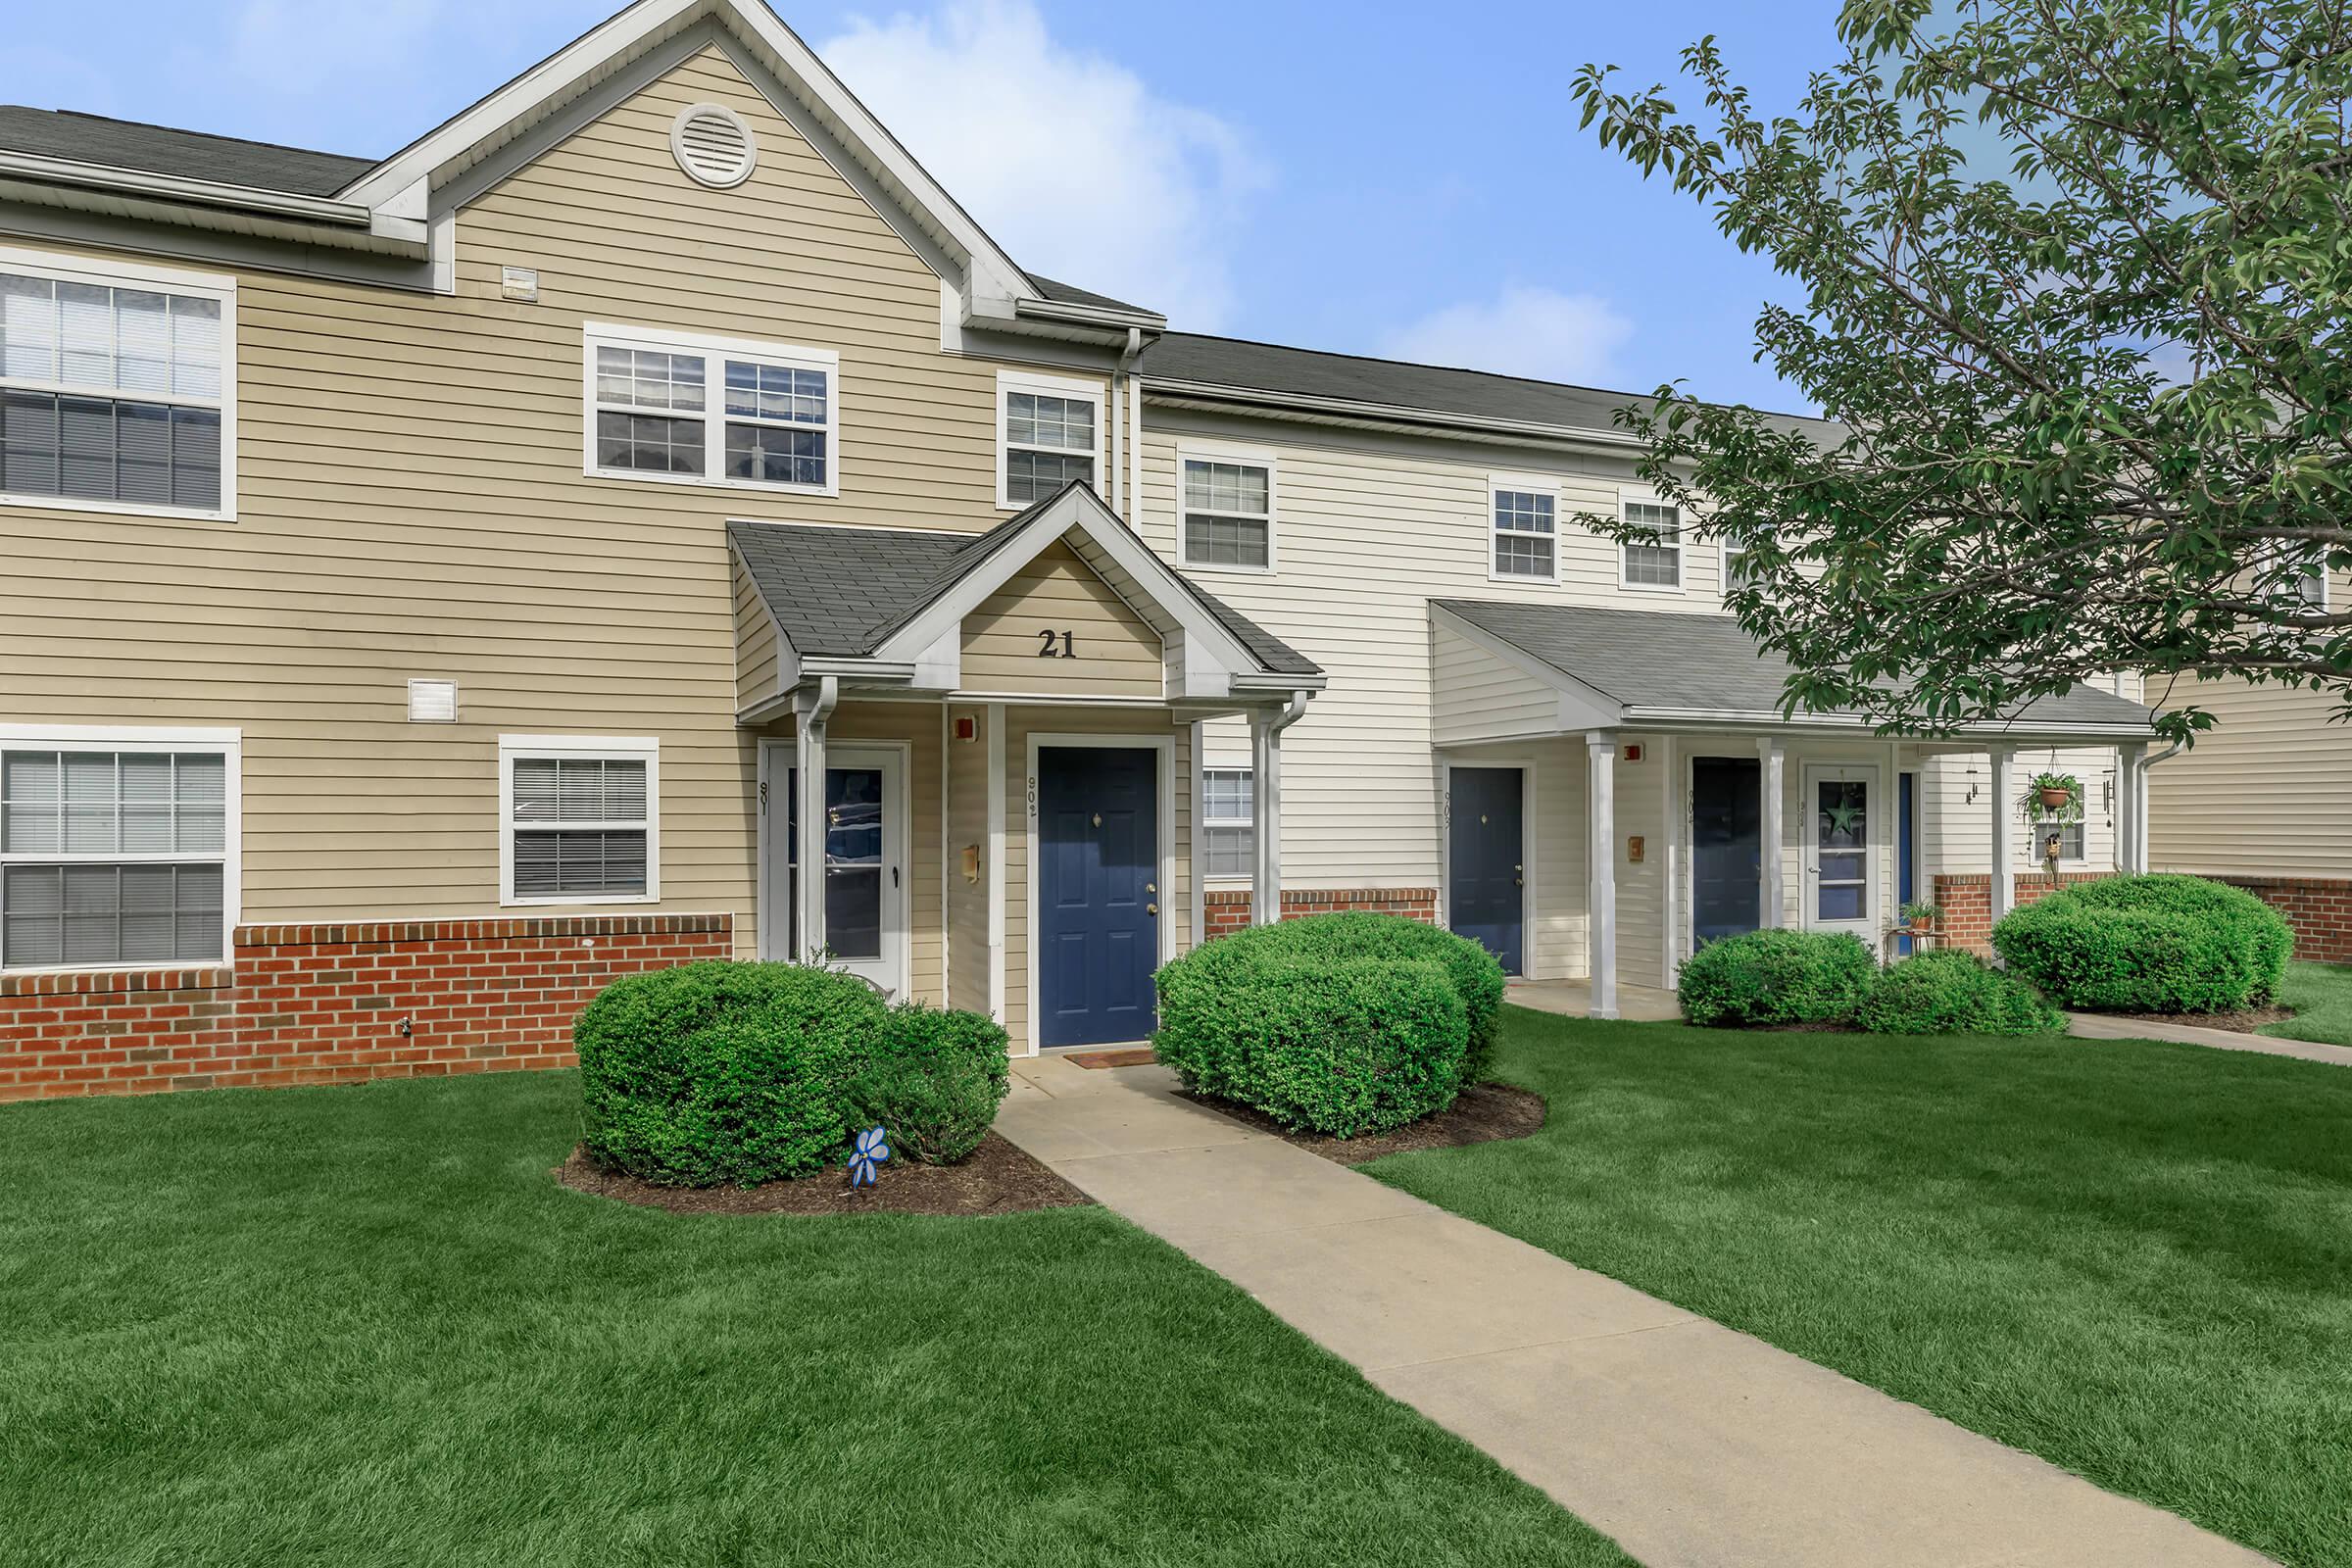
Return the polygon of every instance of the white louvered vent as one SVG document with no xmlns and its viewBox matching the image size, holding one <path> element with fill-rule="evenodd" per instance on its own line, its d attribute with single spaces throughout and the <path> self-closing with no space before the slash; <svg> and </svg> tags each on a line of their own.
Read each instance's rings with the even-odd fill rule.
<svg viewBox="0 0 2352 1568">
<path fill-rule="evenodd" d="M 732 111 L 716 104 L 699 104 L 683 110 L 672 122 L 671 145 L 676 161 L 688 175 L 704 185 L 721 189 L 735 187 L 748 178 L 756 166 L 758 147 L 749 126 Z"/>
</svg>

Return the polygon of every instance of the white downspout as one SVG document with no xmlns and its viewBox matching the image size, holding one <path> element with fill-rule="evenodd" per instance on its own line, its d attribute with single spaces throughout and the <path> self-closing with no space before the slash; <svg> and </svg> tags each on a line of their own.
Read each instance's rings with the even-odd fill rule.
<svg viewBox="0 0 2352 1568">
<path fill-rule="evenodd" d="M 1112 379 L 1109 409 L 1109 489 L 1108 502 L 1113 513 L 1134 525 L 1130 497 L 1132 489 L 1126 478 L 1128 467 L 1126 455 L 1131 444 L 1127 437 L 1128 410 L 1135 393 L 1132 384 L 1132 367 L 1142 351 L 1143 335 L 1140 328 L 1129 327 L 1127 343 L 1119 358 Z"/>
<path fill-rule="evenodd" d="M 799 795 L 796 812 L 800 837 L 800 865 L 795 904 L 798 925 L 795 956 L 802 962 L 815 962 L 826 948 L 825 915 L 826 794 L 826 731 L 830 714 L 839 701 L 839 677 L 821 676 L 813 690 L 804 690 L 796 699 L 796 763 L 799 775 Z"/>
</svg>

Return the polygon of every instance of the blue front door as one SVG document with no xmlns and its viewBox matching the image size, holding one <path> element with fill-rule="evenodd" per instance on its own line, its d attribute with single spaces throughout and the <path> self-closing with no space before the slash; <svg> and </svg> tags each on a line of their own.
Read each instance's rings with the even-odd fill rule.
<svg viewBox="0 0 2352 1568">
<path fill-rule="evenodd" d="M 1140 1041 L 1150 1037 L 1156 1024 L 1152 977 L 1160 952 L 1157 819 L 1157 753 L 1147 749 L 1043 748 L 1038 759 L 1038 955 L 1040 1040 L 1047 1047 Z"/>
<path fill-rule="evenodd" d="M 1523 775 L 1518 768 L 1454 767 L 1450 770 L 1448 913 L 1451 931 L 1476 941 L 1494 954 L 1507 974 L 1523 974 L 1524 845 L 1522 828 Z"/>
<path fill-rule="evenodd" d="M 1697 944 L 1756 930 L 1759 924 L 1761 880 L 1760 872 L 1761 762 L 1755 759 L 1701 758 L 1692 760 L 1691 791 L 1693 937 Z"/>
<path fill-rule="evenodd" d="M 1898 775 L 1898 903 L 1908 904 L 1917 900 L 1917 845 L 1916 840 L 1917 773 L 1903 772 Z M 1911 938 L 1907 934 L 1899 939 L 1898 952 L 1904 956 L 1910 956 L 1913 946 Z"/>
</svg>

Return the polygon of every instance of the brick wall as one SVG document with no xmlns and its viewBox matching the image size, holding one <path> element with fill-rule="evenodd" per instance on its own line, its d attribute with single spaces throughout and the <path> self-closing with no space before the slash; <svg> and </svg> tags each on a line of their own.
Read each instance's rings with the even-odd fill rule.
<svg viewBox="0 0 2352 1568">
<path fill-rule="evenodd" d="M 1934 900 L 1944 911 L 1942 930 L 1947 945 L 1991 956 L 1990 875 L 1986 873 L 1938 874 L 1934 880 Z M 2113 873 L 2100 871 L 2062 873 L 2053 885 L 2045 872 L 2017 872 L 2012 883 L 2014 906 L 2031 904 L 2061 887 L 2103 879 Z"/>
<path fill-rule="evenodd" d="M 2254 893 L 2284 916 L 2295 933 L 2295 955 L 2298 958 L 2328 962 L 2352 962 L 2352 880 L 2336 879 L 2230 877 L 2214 878 Z"/>
<path fill-rule="evenodd" d="M 1399 914 L 1431 925 L 1437 921 L 1437 890 L 1429 888 L 1409 889 L 1286 890 L 1281 897 L 1283 919 L 1347 910 L 1360 910 Z M 1246 928 L 1250 918 L 1253 897 L 1248 889 L 1207 890 L 1203 902 L 1205 935 L 1212 939 Z"/>
<path fill-rule="evenodd" d="M 375 1078 L 569 1065 L 569 1025 L 584 1003 L 613 977 L 732 953 L 730 915 L 620 916 L 238 928 L 230 966 L 152 971 L 0 975 L 0 1102 L 107 1093 L 345 1082 Z"/>
</svg>

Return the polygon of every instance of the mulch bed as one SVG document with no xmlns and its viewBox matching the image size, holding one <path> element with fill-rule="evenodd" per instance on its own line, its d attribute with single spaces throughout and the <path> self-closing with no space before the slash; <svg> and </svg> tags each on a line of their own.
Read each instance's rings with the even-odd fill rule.
<svg viewBox="0 0 2352 1568">
<path fill-rule="evenodd" d="M 1530 1136 L 1544 1128 L 1547 1102 L 1535 1092 L 1495 1083 L 1485 1083 L 1464 1090 L 1449 1109 L 1392 1131 L 1345 1139 L 1289 1130 L 1254 1108 L 1198 1096 L 1185 1096 L 1209 1109 L 1278 1137 L 1295 1146 L 1341 1164 L 1356 1165 L 1387 1155 L 1420 1150 L 1460 1147 Z"/>
<path fill-rule="evenodd" d="M 2227 1012 L 2199 1013 L 2117 1012 L 2096 1012 L 2096 1016 L 2132 1021 L 2183 1025 L 2250 1034 L 2263 1027 L 2287 1021 L 2296 1016 L 2295 1008 L 2277 1005 Z"/>
<path fill-rule="evenodd" d="M 822 1215 L 899 1213 L 944 1216 L 976 1216 L 1083 1205 L 1094 1200 L 1000 1135 L 990 1133 L 970 1157 L 956 1166 L 931 1166 L 896 1157 L 882 1166 L 875 1184 L 852 1189 L 846 1169 L 830 1169 L 803 1178 L 777 1181 L 751 1188 L 685 1189 L 660 1186 L 596 1167 L 579 1147 L 553 1174 L 564 1185 L 586 1194 L 681 1214 L 768 1214 Z"/>
</svg>

